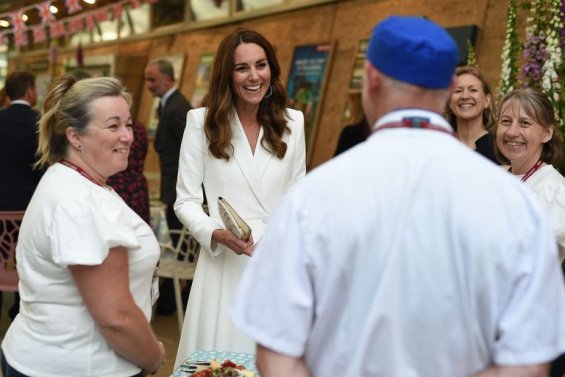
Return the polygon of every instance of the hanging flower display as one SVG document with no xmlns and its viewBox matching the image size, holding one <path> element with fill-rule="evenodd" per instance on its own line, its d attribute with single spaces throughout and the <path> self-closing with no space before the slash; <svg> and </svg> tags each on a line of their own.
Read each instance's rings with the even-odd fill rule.
<svg viewBox="0 0 565 377">
<path fill-rule="evenodd" d="M 527 11 L 526 26 L 526 38 L 522 46 L 522 54 L 523 62 L 518 78 L 516 74 L 516 65 L 520 50 L 516 30 L 516 0 L 509 0 L 506 38 L 502 55 L 502 64 L 499 95 L 503 95 L 518 87 L 531 87 L 546 93 L 553 103 L 558 121 L 557 130 L 565 138 L 565 95 L 562 91 L 565 86 L 565 60 L 562 55 L 565 50 L 565 0 L 533 0 L 523 3 L 525 11 Z M 565 158 L 558 167 L 565 174 Z"/>
<path fill-rule="evenodd" d="M 500 95 L 504 95 L 514 89 L 517 79 L 517 65 L 518 55 L 520 51 L 520 45 L 517 34 L 516 27 L 516 0 L 509 0 L 507 15 L 507 27 L 505 41 L 502 53 L 502 62 L 501 77 L 498 90 Z"/>
<path fill-rule="evenodd" d="M 521 49 L 516 30 L 516 0 L 510 0 L 508 6 L 507 27 L 505 43 L 503 47 L 501 77 L 499 87 L 499 94 L 503 95 L 517 87 L 523 86 L 536 88 L 548 94 L 558 109 L 562 108 L 561 103 L 561 89 L 563 85 L 563 74 L 565 69 L 562 57 L 562 48 L 565 43 L 565 31 L 563 23 L 563 11 L 565 7 L 565 0 L 533 0 L 524 4 L 528 14 L 526 21 L 526 39 Z M 522 50 L 523 61 L 518 78 L 517 64 L 520 50 Z"/>
<path fill-rule="evenodd" d="M 541 83 L 542 89 L 551 99 L 555 107 L 559 112 L 560 125 L 563 126 L 563 117 L 561 113 L 561 81 L 558 72 L 562 66 L 561 31 L 563 28 L 563 23 L 561 10 L 562 0 L 550 0 L 546 11 L 547 23 L 547 27 L 545 31 L 546 53 L 546 59 L 543 66 Z"/>
<path fill-rule="evenodd" d="M 543 68 L 548 56 L 548 52 L 546 48 L 546 32 L 548 28 L 547 13 L 539 0 L 532 0 L 529 4 L 525 4 L 526 8 L 529 12 L 526 22 L 526 40 L 523 46 L 523 51 L 524 63 L 521 70 L 521 81 L 523 86 L 535 88 L 541 90 L 541 80 L 543 73 Z"/>
<path fill-rule="evenodd" d="M 562 105 L 564 104 L 561 93 L 563 85 L 563 60 L 562 56 L 563 36 L 563 0 L 548 0 L 542 1 L 534 0 L 527 7 L 529 14 L 527 21 L 526 34 L 527 38 L 524 44 L 524 63 L 522 67 L 521 76 L 522 85 L 540 90 L 547 94 L 557 111 L 561 130 L 564 126 L 565 110 Z"/>
</svg>

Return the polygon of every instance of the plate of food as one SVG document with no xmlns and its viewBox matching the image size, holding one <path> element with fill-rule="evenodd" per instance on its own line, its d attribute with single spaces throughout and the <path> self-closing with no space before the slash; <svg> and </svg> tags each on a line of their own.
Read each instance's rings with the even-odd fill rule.
<svg viewBox="0 0 565 377">
<path fill-rule="evenodd" d="M 195 366 L 194 371 L 190 376 L 193 377 L 257 377 L 255 372 L 248 369 L 247 370 L 245 366 L 236 364 L 236 363 L 230 360 L 225 360 L 222 362 L 218 360 L 212 360 L 206 365 L 198 364 L 194 363 Z"/>
<path fill-rule="evenodd" d="M 248 353 L 241 353 L 211 350 L 199 350 L 190 355 L 175 371 L 171 377 L 260 377 L 255 365 L 255 355 Z"/>
</svg>

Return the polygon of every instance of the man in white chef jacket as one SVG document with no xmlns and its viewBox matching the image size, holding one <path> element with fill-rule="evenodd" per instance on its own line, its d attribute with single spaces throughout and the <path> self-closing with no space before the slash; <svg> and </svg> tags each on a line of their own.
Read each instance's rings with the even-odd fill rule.
<svg viewBox="0 0 565 377">
<path fill-rule="evenodd" d="M 391 376 L 547 376 L 548 363 L 565 350 L 565 290 L 550 224 L 526 186 L 457 141 L 449 124 L 441 116 L 450 93 L 458 57 L 456 44 L 444 29 L 424 18 L 391 16 L 376 26 L 370 39 L 364 71 L 363 106 L 373 132 L 368 140 L 311 172 L 281 200 L 244 275 L 230 314 L 235 324 L 257 341 L 257 362 L 262 377 Z"/>
</svg>

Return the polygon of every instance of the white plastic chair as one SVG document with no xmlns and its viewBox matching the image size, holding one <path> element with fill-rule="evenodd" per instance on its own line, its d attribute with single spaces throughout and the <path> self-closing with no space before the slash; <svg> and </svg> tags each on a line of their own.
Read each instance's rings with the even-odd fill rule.
<svg viewBox="0 0 565 377">
<path fill-rule="evenodd" d="M 18 290 L 19 277 L 15 266 L 16 264 L 15 255 L 20 225 L 24 214 L 24 211 L 0 211 L 0 291 L 7 292 L 17 292 Z"/>
<path fill-rule="evenodd" d="M 187 228 L 185 227 L 181 230 L 168 230 L 173 240 L 178 234 L 178 242 L 173 247 L 172 243 L 160 243 L 161 251 L 161 255 L 157 272 L 157 276 L 164 278 L 170 278 L 173 280 L 175 300 L 178 319 L 179 330 L 182 330 L 182 325 L 184 317 L 184 311 L 181 293 L 181 280 L 193 280 L 200 247 L 199 243 L 191 236 Z"/>
</svg>

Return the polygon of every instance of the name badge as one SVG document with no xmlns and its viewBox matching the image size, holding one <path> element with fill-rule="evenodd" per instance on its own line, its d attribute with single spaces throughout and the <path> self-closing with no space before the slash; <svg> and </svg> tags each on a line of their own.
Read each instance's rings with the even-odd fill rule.
<svg viewBox="0 0 565 377">
<path fill-rule="evenodd" d="M 159 277 L 155 274 L 154 274 L 151 287 L 151 304 L 154 305 L 159 297 Z"/>
</svg>

